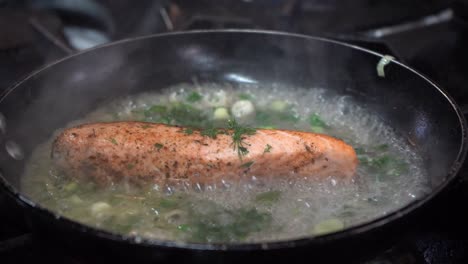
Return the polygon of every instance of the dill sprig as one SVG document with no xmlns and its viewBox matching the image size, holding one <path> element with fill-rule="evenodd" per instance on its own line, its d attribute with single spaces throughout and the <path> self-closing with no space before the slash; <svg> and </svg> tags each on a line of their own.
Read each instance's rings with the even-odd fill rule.
<svg viewBox="0 0 468 264">
<path fill-rule="evenodd" d="M 233 141 L 231 145 L 232 145 L 234 150 L 238 152 L 239 159 L 242 160 L 242 157 L 248 154 L 249 152 L 244 141 L 246 135 L 252 135 L 256 133 L 256 129 L 248 127 L 244 127 L 238 124 L 236 120 L 232 119 L 233 120 L 228 120 L 228 128 L 233 131 L 232 134 L 232 139 Z"/>
<path fill-rule="evenodd" d="M 218 134 L 220 134 L 222 131 L 220 129 L 211 127 L 210 128 L 206 128 L 202 130 L 201 130 L 200 134 L 203 136 L 207 136 L 213 139 L 216 139 Z"/>
</svg>

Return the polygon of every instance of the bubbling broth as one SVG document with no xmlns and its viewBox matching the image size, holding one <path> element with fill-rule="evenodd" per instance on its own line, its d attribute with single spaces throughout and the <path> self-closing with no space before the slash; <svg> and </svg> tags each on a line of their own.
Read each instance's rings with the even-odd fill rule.
<svg viewBox="0 0 468 264">
<path fill-rule="evenodd" d="M 106 187 L 98 187 L 91 181 L 72 179 L 54 169 L 50 156 L 53 138 L 37 147 L 28 163 L 22 183 L 23 191 L 40 204 L 62 215 L 79 222 L 121 234 L 153 239 L 203 243 L 229 242 L 233 243 L 283 240 L 323 234 L 354 226 L 387 214 L 396 210 L 427 193 L 429 189 L 421 159 L 402 138 L 374 114 L 356 104 L 347 96 L 337 96 L 324 89 L 310 89 L 286 87 L 279 85 L 266 86 L 252 85 L 206 84 L 200 85 L 180 84 L 161 90 L 122 98 L 99 108 L 82 119 L 72 122 L 69 126 L 85 123 L 108 121 L 127 121 L 134 120 L 202 128 L 225 127 L 227 119 L 235 119 L 241 124 L 264 129 L 292 129 L 326 134 L 340 138 L 355 148 L 360 162 L 356 176 L 351 183 L 332 177 L 319 180 L 310 178 L 262 180 L 253 176 L 241 182 L 232 182 L 226 178 L 213 185 L 191 184 L 185 183 L 161 186 L 149 182 L 146 186 L 134 186 L 127 182 L 114 183 Z"/>
</svg>

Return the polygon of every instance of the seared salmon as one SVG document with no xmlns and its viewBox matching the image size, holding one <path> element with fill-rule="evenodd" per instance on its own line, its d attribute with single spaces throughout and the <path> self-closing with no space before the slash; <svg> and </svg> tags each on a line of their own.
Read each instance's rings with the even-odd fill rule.
<svg viewBox="0 0 468 264">
<path fill-rule="evenodd" d="M 222 129 L 207 132 L 202 130 L 144 122 L 111 122 L 86 124 L 66 129 L 58 135 L 53 144 L 52 157 L 58 167 L 72 177 L 90 178 L 101 185 L 127 180 L 136 184 L 157 183 L 171 183 L 185 181 L 192 183 L 215 183 L 222 180 L 236 181 L 254 176 L 258 178 L 277 177 L 297 177 L 324 178 L 330 176 L 351 179 L 356 171 L 358 160 L 354 149 L 341 140 L 326 135 L 299 131 L 260 129 L 234 137 L 234 130 Z"/>
</svg>

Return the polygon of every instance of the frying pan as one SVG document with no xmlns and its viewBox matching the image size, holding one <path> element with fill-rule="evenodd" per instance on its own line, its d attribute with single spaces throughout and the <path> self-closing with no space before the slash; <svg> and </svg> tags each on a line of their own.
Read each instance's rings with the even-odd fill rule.
<svg viewBox="0 0 468 264">
<path fill-rule="evenodd" d="M 245 30 L 216 30 L 183 32 L 148 36 L 116 42 L 67 57 L 44 67 L 3 93 L 0 102 L 0 112 L 5 119 L 0 122 L 2 146 L 0 151 L 1 185 L 14 201 L 20 205 L 35 235 L 48 243 L 78 255 L 101 259 L 131 260 L 135 262 L 187 261 L 196 262 L 280 261 L 297 262 L 307 260 L 324 261 L 360 259 L 364 254 L 383 245 L 410 229 L 427 204 L 456 183 L 457 174 L 466 156 L 466 125 L 462 114 L 451 98 L 434 83 L 406 65 L 393 61 L 385 67 L 385 79 L 377 75 L 376 67 L 383 55 L 355 46 L 327 39 L 287 33 Z M 21 192 L 20 181 L 25 164 L 33 149 L 48 138 L 55 129 L 62 127 L 68 122 L 79 118 L 96 107 L 121 96 L 159 89 L 182 82 L 189 82 L 195 79 L 200 82 L 214 82 L 231 83 L 252 82 L 266 84 L 279 83 L 289 86 L 320 87 L 351 97 L 364 107 L 371 110 L 411 143 L 412 147 L 423 156 L 431 191 L 398 210 L 377 219 L 331 234 L 278 242 L 239 244 L 198 244 L 139 239 L 115 234 L 83 225 L 49 211 Z"/>
</svg>

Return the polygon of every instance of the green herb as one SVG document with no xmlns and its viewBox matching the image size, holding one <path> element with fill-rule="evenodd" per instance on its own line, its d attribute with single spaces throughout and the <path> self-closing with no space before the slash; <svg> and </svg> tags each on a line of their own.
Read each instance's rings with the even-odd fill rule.
<svg viewBox="0 0 468 264">
<path fill-rule="evenodd" d="M 148 108 L 143 110 L 144 117 L 145 117 L 144 121 L 149 121 L 147 122 L 156 121 L 164 123 L 168 123 L 168 120 L 164 120 L 164 122 L 161 117 L 165 115 L 167 111 L 168 110 L 166 106 L 162 105 L 153 105 Z"/>
<path fill-rule="evenodd" d="M 177 229 L 181 231 L 186 232 L 191 230 L 190 226 L 186 224 L 182 224 L 180 225 L 179 226 L 178 224 Z"/>
<path fill-rule="evenodd" d="M 339 219 L 335 218 L 331 218 L 320 222 L 314 226 L 313 231 L 314 235 L 322 235 L 328 233 L 334 232 L 340 230 L 344 228 L 344 223 Z"/>
<path fill-rule="evenodd" d="M 383 156 L 378 157 L 371 160 L 369 164 L 376 168 L 381 169 L 387 166 L 392 162 L 392 158 L 391 157 L 387 155 L 383 155 Z"/>
<path fill-rule="evenodd" d="M 358 148 L 360 147 L 356 148 L 355 147 L 355 151 L 357 155 L 360 155 L 365 154 L 365 150 L 362 148 Z"/>
<path fill-rule="evenodd" d="M 275 112 L 285 112 L 283 111 L 288 110 L 290 111 L 292 107 L 291 106 L 289 103 L 283 100 L 272 100 L 274 101 L 270 102 L 269 109 Z"/>
<path fill-rule="evenodd" d="M 327 124 L 322 120 L 318 114 L 314 113 L 315 114 L 310 115 L 309 120 L 309 124 L 313 127 L 317 127 L 326 128 L 327 126 Z"/>
<path fill-rule="evenodd" d="M 271 151 L 272 147 L 271 145 L 267 144 L 265 148 L 263 153 L 269 153 Z"/>
<path fill-rule="evenodd" d="M 156 202 L 155 200 L 158 209 L 164 211 L 169 211 L 175 209 L 180 209 L 185 211 L 188 210 L 187 205 L 187 203 L 191 200 L 189 200 L 187 195 L 180 193 L 176 194 L 170 195 L 169 196 L 165 196 L 162 198 L 157 197 Z M 154 204 L 150 205 L 154 207 Z"/>
<path fill-rule="evenodd" d="M 244 142 L 245 136 L 250 135 L 254 135 L 257 131 L 253 128 L 247 127 L 243 127 L 238 124 L 236 120 L 232 119 L 233 120 L 228 120 L 228 128 L 232 130 L 233 130 L 232 135 L 232 139 L 233 141 L 231 145 L 232 145 L 234 150 L 237 150 L 238 154 L 240 160 L 242 160 L 242 157 L 248 154 L 249 152 L 247 148 L 245 147 Z"/>
<path fill-rule="evenodd" d="M 104 226 L 112 227 L 115 231 L 122 233 L 127 233 L 131 231 L 134 227 L 141 219 L 138 215 L 128 215 L 124 216 L 120 215 L 119 216 L 113 215 L 111 215 L 104 220 L 103 223 Z"/>
<path fill-rule="evenodd" d="M 251 161 L 244 163 L 241 165 L 239 166 L 242 168 L 250 168 L 254 163 L 254 161 Z"/>
<path fill-rule="evenodd" d="M 359 211 L 357 207 L 356 209 L 356 206 L 347 204 L 345 204 L 339 211 L 337 215 L 338 216 L 342 218 L 347 218 L 355 216 L 357 211 Z"/>
<path fill-rule="evenodd" d="M 141 109 L 133 109 L 132 108 L 131 113 L 136 114 L 145 114 L 143 113 L 147 110 Z M 116 114 L 118 115 L 118 113 L 112 112 L 113 115 Z"/>
<path fill-rule="evenodd" d="M 120 120 L 120 117 L 118 113 L 116 112 L 112 112 L 111 115 L 111 120 L 109 121 L 116 121 Z"/>
<path fill-rule="evenodd" d="M 78 188 L 78 184 L 75 182 L 73 181 L 65 185 L 63 189 L 67 192 L 70 193 L 74 191 Z"/>
<path fill-rule="evenodd" d="M 147 117 L 151 116 L 155 114 L 162 114 L 166 112 L 167 111 L 167 107 L 162 105 L 154 105 L 144 111 L 144 115 Z"/>
<path fill-rule="evenodd" d="M 182 131 L 187 135 L 192 135 L 194 131 L 192 128 L 187 128 L 184 130 Z"/>
<path fill-rule="evenodd" d="M 262 127 L 268 126 L 272 126 L 273 124 L 273 118 L 274 116 L 270 113 L 266 111 L 258 110 L 256 113 L 255 119 L 257 124 Z"/>
<path fill-rule="evenodd" d="M 382 144 L 376 146 L 370 147 L 366 149 L 362 148 L 355 148 L 355 150 L 361 166 L 367 167 L 375 176 L 377 181 L 384 179 L 389 176 L 399 176 L 408 172 L 409 170 L 409 165 L 403 160 L 396 157 L 389 152 L 389 146 L 386 144 Z"/>
<path fill-rule="evenodd" d="M 159 207 L 165 209 L 175 209 L 179 207 L 180 203 L 181 202 L 175 199 L 165 198 L 164 198 L 159 201 Z"/>
<path fill-rule="evenodd" d="M 194 127 L 208 127 L 207 121 L 210 119 L 199 110 L 187 104 L 178 103 L 173 105 L 164 118 L 168 120 L 174 121 L 176 124 L 185 126 Z"/>
<path fill-rule="evenodd" d="M 277 118 L 282 121 L 285 121 L 295 123 L 299 121 L 300 119 L 292 110 L 288 110 L 290 111 L 281 112 L 277 114 Z"/>
<path fill-rule="evenodd" d="M 142 129 L 146 129 L 152 127 L 148 124 L 145 124 L 141 126 Z"/>
<path fill-rule="evenodd" d="M 389 145 L 387 144 L 382 144 L 377 146 L 376 145 L 375 150 L 380 151 L 387 151 L 389 149 Z"/>
<path fill-rule="evenodd" d="M 207 136 L 213 139 L 216 139 L 217 135 L 219 134 L 221 130 L 217 128 L 214 128 L 210 127 L 212 128 L 207 128 L 202 130 L 200 134 L 203 136 Z"/>
<path fill-rule="evenodd" d="M 133 164 L 127 164 L 127 169 L 130 170 L 134 168 L 136 166 Z"/>
<path fill-rule="evenodd" d="M 115 138 L 110 138 L 108 139 L 112 144 L 117 145 L 118 145 L 118 143 Z"/>
<path fill-rule="evenodd" d="M 209 117 L 205 113 L 200 110 L 195 108 L 188 104 L 177 102 L 167 106 L 161 105 L 154 105 L 144 111 L 145 121 L 150 122 L 155 122 L 173 125 L 179 125 L 199 128 L 208 126 L 210 123 Z"/>
<path fill-rule="evenodd" d="M 238 95 L 239 99 L 244 100 L 252 100 L 253 98 L 253 96 L 247 93 L 241 93 Z"/>
<path fill-rule="evenodd" d="M 311 126 L 311 131 L 317 133 L 324 133 L 325 131 L 323 127 Z"/>
<path fill-rule="evenodd" d="M 311 127 L 311 130 L 316 133 L 323 133 L 325 132 L 325 128 L 328 128 L 328 125 L 322 120 L 318 114 L 314 113 L 315 114 L 311 114 L 309 118 L 309 123 Z"/>
<path fill-rule="evenodd" d="M 269 191 L 261 193 L 257 195 L 256 194 L 255 201 L 257 202 L 270 204 L 276 202 L 280 199 L 282 193 L 280 192 L 282 191 L 275 190 L 273 191 Z"/>
<path fill-rule="evenodd" d="M 158 152 L 161 148 L 163 148 L 164 145 L 160 143 L 155 143 L 154 145 L 156 149 L 157 147 Z"/>
<path fill-rule="evenodd" d="M 267 129 L 271 130 L 272 129 L 276 129 L 276 127 L 272 126 L 260 126 L 257 128 L 262 129 Z"/>
<path fill-rule="evenodd" d="M 244 156 L 248 154 L 249 152 L 247 148 L 245 147 L 243 147 L 239 146 L 238 149 L 238 154 L 240 155 L 239 157 L 242 161 L 242 156 Z"/>
<path fill-rule="evenodd" d="M 262 110 L 257 110 L 255 118 L 257 126 L 259 127 L 274 127 L 274 123 L 280 122 L 297 123 L 300 119 L 297 115 L 293 110 L 294 109 L 288 109 L 282 112 L 273 112 Z"/>
<path fill-rule="evenodd" d="M 216 207 L 207 213 L 193 217 L 194 221 L 191 225 L 193 230 L 191 239 L 194 242 L 229 242 L 243 240 L 251 233 L 260 231 L 270 226 L 272 219 L 271 213 L 261 212 L 254 208 L 242 208 L 234 210 L 229 210 L 222 208 Z M 226 219 L 230 219 L 230 221 L 226 221 Z"/>
<path fill-rule="evenodd" d="M 194 91 L 190 93 L 186 98 L 187 101 L 193 103 L 201 100 L 202 98 L 202 96 L 198 93 Z"/>
</svg>

